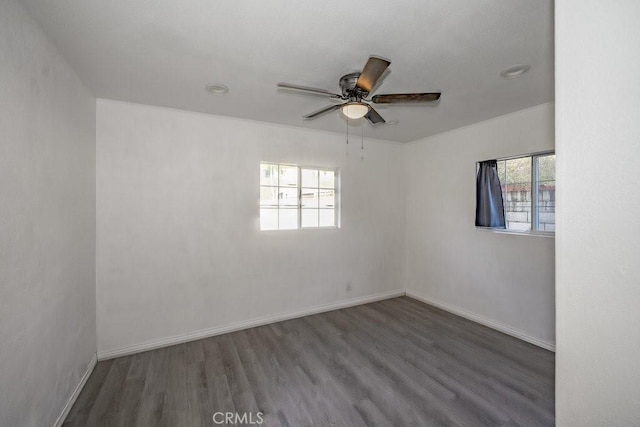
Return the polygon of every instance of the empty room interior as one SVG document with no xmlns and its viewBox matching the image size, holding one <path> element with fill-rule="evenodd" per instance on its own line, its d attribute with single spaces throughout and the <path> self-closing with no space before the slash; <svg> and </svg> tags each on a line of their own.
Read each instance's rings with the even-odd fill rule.
<svg viewBox="0 0 640 427">
<path fill-rule="evenodd" d="M 200 426 L 233 425 L 300 426 L 640 426 L 640 115 L 640 1 L 599 2 L 594 0 L 381 1 L 146 1 L 0 0 L 0 426 Z"/>
</svg>

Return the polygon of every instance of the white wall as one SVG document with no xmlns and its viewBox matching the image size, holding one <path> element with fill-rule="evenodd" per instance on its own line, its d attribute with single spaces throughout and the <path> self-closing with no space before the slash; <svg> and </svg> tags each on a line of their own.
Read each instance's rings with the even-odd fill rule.
<svg viewBox="0 0 640 427">
<path fill-rule="evenodd" d="M 543 105 L 455 130 L 406 145 L 403 153 L 406 173 L 406 274 L 407 292 L 479 321 L 492 325 L 548 348 L 554 344 L 554 238 L 493 233 L 475 228 L 475 177 L 477 161 L 550 150 L 554 147 L 553 104 Z"/>
<path fill-rule="evenodd" d="M 0 426 L 52 426 L 58 417 L 96 353 L 95 324 L 95 100 L 27 13 L 14 0 L 0 0 Z"/>
<path fill-rule="evenodd" d="M 102 100 L 97 103 L 97 313 L 99 356 L 118 354 L 122 349 L 146 343 L 152 346 L 166 339 L 257 318 L 298 311 L 310 307 L 402 289 L 402 254 L 404 227 L 403 184 L 400 172 L 401 145 L 377 141 L 365 141 L 364 160 L 360 160 L 360 141 L 355 136 L 347 147 L 345 136 L 189 112 Z M 342 227 L 338 229 L 260 232 L 259 227 L 259 161 L 341 168 Z"/>
<path fill-rule="evenodd" d="M 556 110 L 558 164 L 557 305 L 556 413 L 558 426 L 640 426 L 640 261 L 640 77 L 640 3 L 636 0 L 608 2 L 576 0 L 557 0 L 556 5 Z"/>
</svg>

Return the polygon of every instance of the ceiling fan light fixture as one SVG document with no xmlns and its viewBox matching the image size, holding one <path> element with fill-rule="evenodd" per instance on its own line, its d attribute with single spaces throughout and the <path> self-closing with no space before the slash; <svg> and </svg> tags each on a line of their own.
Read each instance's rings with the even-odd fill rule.
<svg viewBox="0 0 640 427">
<path fill-rule="evenodd" d="M 365 103 L 359 102 L 350 102 L 345 104 L 341 107 L 341 111 L 347 118 L 352 119 L 359 119 L 365 116 L 369 111 L 369 105 Z"/>
</svg>

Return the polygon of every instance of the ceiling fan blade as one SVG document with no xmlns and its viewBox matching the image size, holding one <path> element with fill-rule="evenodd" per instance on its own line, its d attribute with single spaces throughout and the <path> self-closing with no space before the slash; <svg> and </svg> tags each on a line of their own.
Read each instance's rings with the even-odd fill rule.
<svg viewBox="0 0 640 427">
<path fill-rule="evenodd" d="M 418 93 L 396 94 L 386 94 L 376 95 L 372 97 L 371 101 L 378 104 L 399 103 L 424 102 L 430 102 L 440 100 L 441 92 L 433 92 L 431 93 Z"/>
<path fill-rule="evenodd" d="M 371 92 L 380 77 L 388 67 L 390 65 L 390 61 L 381 57 L 371 56 L 365 66 L 356 83 L 357 87 L 367 92 Z"/>
<path fill-rule="evenodd" d="M 387 122 L 384 119 L 373 107 L 369 106 L 369 111 L 365 116 L 365 117 L 370 123 L 375 124 L 383 123 Z"/>
<path fill-rule="evenodd" d="M 312 119 L 324 114 L 338 109 L 342 107 L 343 104 L 334 104 L 336 105 L 331 105 L 315 111 L 311 113 L 304 116 L 305 119 Z"/>
<path fill-rule="evenodd" d="M 305 93 L 319 95 L 328 96 L 332 98 L 342 98 L 342 96 L 338 94 L 332 93 L 326 90 L 322 89 L 304 86 L 287 83 L 281 83 L 277 83 L 277 87 L 285 89 L 294 90 L 299 91 Z"/>
</svg>

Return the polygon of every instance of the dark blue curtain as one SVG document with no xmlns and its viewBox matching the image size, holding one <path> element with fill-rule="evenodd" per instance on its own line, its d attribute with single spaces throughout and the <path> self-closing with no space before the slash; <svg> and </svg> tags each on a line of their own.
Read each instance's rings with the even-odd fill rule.
<svg viewBox="0 0 640 427">
<path fill-rule="evenodd" d="M 476 214 L 475 225 L 482 227 L 505 228 L 505 220 L 504 207 L 500 182 L 497 169 L 497 161 L 494 160 L 480 162 L 477 177 Z"/>
</svg>

